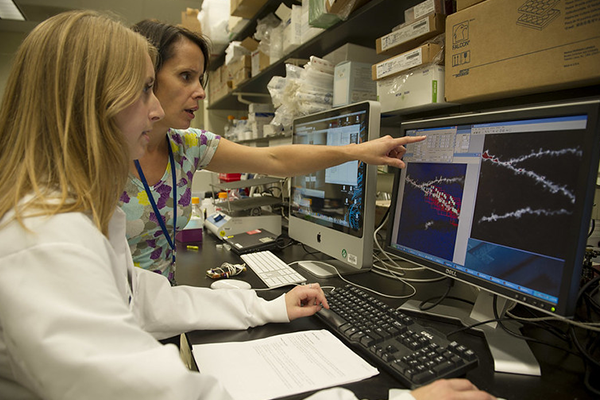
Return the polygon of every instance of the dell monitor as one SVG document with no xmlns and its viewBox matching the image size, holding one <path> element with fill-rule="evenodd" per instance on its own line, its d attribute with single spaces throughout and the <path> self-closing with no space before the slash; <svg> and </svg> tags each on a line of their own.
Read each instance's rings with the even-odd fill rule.
<svg viewBox="0 0 600 400">
<path fill-rule="evenodd" d="M 331 259 L 325 262 L 305 260 L 297 262 L 300 267 L 317 276 L 322 277 L 367 271 L 372 267 L 375 211 L 376 167 L 357 161 L 352 161 L 309 174 L 293 177 L 291 187 L 289 224 L 288 231 L 289 237 L 322 253 Z M 298 144 L 337 146 L 363 142 L 379 137 L 380 115 L 380 106 L 378 102 L 365 101 L 298 118 L 293 122 L 293 143 Z"/>
<path fill-rule="evenodd" d="M 557 316 L 569 317 L 574 313 L 580 282 L 597 176 L 600 148 L 599 115 L 600 101 L 593 100 L 516 109 L 477 113 L 403 122 L 400 134 L 409 136 L 426 135 L 425 141 L 408 145 L 404 159 L 407 168 L 396 171 L 386 242 L 386 250 L 407 260 L 478 288 L 479 295 L 470 316 L 461 318 L 466 326 L 475 320 L 494 319 L 489 302 L 490 293 Z M 502 329 L 489 329 L 485 326 L 484 331 L 498 371 L 538 375 L 539 367 L 525 342 L 519 344 L 504 336 Z M 438 313 L 444 315 L 459 313 L 455 305 L 442 307 Z"/>
</svg>

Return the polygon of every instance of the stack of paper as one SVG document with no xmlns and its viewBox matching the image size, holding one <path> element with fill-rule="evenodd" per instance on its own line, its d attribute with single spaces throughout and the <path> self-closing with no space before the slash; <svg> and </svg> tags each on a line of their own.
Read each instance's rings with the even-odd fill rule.
<svg viewBox="0 0 600 400">
<path fill-rule="evenodd" d="M 377 370 L 353 352 L 331 333 L 326 330 L 313 330 L 280 335 L 252 341 L 193 345 L 192 349 L 195 360 L 201 373 L 215 375 L 236 400 L 263 400 L 286 396 L 362 380 L 378 374 Z"/>
</svg>

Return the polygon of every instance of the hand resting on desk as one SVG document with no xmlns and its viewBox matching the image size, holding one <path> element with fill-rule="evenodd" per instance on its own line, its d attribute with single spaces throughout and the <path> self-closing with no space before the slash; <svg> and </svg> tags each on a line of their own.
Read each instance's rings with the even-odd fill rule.
<svg viewBox="0 0 600 400">
<path fill-rule="evenodd" d="M 295 287 L 285 294 L 285 299 L 288 317 L 290 321 L 295 319 L 312 315 L 319 311 L 322 307 L 329 308 L 328 304 L 323 291 L 318 283 L 312 283 Z"/>
<path fill-rule="evenodd" d="M 388 400 L 496 400 L 496 398 L 484 391 L 480 390 L 467 379 L 441 379 L 427 385 L 411 391 L 407 389 L 390 389 Z M 344 388 L 336 387 L 320 391 L 306 398 L 305 400 L 358 400 L 352 391 Z"/>
<path fill-rule="evenodd" d="M 414 390 L 410 394 L 417 400 L 457 400 L 461 399 L 470 400 L 493 400 L 497 398 L 485 392 L 480 390 L 467 379 L 441 379 Z M 394 397 L 390 395 L 390 400 L 394 400 Z"/>
</svg>

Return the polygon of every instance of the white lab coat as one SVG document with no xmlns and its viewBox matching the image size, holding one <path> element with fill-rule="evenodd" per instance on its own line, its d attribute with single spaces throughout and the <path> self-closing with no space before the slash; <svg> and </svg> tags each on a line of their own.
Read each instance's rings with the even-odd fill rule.
<svg viewBox="0 0 600 400">
<path fill-rule="evenodd" d="M 268 302 L 260 298 L 252 291 L 214 291 L 210 289 L 181 286 L 172 288 L 163 276 L 134 267 L 125 237 L 125 215 L 117 208 L 109 226 L 109 240 L 99 232 L 88 217 L 80 213 L 59 214 L 53 217 L 26 218 L 27 231 L 14 221 L 0 229 L 0 399 L 114 399 L 190 399 L 229 400 L 229 395 L 214 377 L 189 371 L 182 362 L 175 346 L 163 346 L 155 340 L 198 329 L 243 329 L 271 322 L 288 322 L 284 296 Z M 355 398 L 350 392 L 339 389 L 318 393 L 314 399 Z"/>
</svg>

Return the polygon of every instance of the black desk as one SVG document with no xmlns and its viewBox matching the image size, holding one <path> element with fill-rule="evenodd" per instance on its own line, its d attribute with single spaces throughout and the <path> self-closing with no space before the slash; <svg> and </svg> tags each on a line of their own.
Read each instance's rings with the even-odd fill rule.
<svg viewBox="0 0 600 400">
<path fill-rule="evenodd" d="M 591 394 L 584 389 L 583 381 L 584 367 L 580 358 L 547 346 L 534 343 L 530 345 L 541 366 L 542 376 L 536 377 L 499 373 L 494 373 L 492 359 L 484 340 L 476 334 L 462 332 L 450 337 L 472 349 L 479 355 L 480 366 L 467 374 L 467 378 L 480 388 L 505 399 L 592 399 Z M 234 253 L 216 246 L 220 241 L 205 230 L 203 243 L 199 244 L 199 250 L 187 250 L 186 245 L 178 244 L 176 280 L 178 284 L 207 287 L 214 281 L 206 276 L 206 270 L 219 265 L 224 261 L 238 263 L 242 260 Z M 293 321 L 288 324 L 273 324 L 241 331 L 196 331 L 188 333 L 188 337 L 192 344 L 251 340 L 279 334 L 312 329 L 323 329 L 324 326 L 316 316 Z M 383 370 L 379 375 L 363 381 L 343 386 L 353 391 L 359 399 L 387 399 L 389 388 L 402 388 L 400 384 Z M 364 273 L 346 277 L 347 279 L 386 293 L 399 295 L 410 292 L 397 282 L 373 273 Z M 308 255 L 302 246 L 297 245 L 273 252 L 287 262 L 320 257 L 313 255 Z M 419 292 L 417 297 L 422 299 L 443 291 L 443 284 L 415 284 Z M 448 323 L 419 318 L 419 323 L 432 327 L 445 333 L 455 330 L 458 326 Z M 248 282 L 255 288 L 266 287 L 252 271 L 248 271 L 236 277 Z M 347 285 L 339 278 L 318 279 L 302 273 L 312 282 L 340 287 Z M 290 288 L 258 292 L 260 296 L 269 299 L 276 298 Z M 399 306 L 403 301 L 380 298 L 391 306 Z M 309 394 L 288 397 L 290 399 L 302 399 Z M 551 340 L 548 336 L 543 340 Z"/>
</svg>

